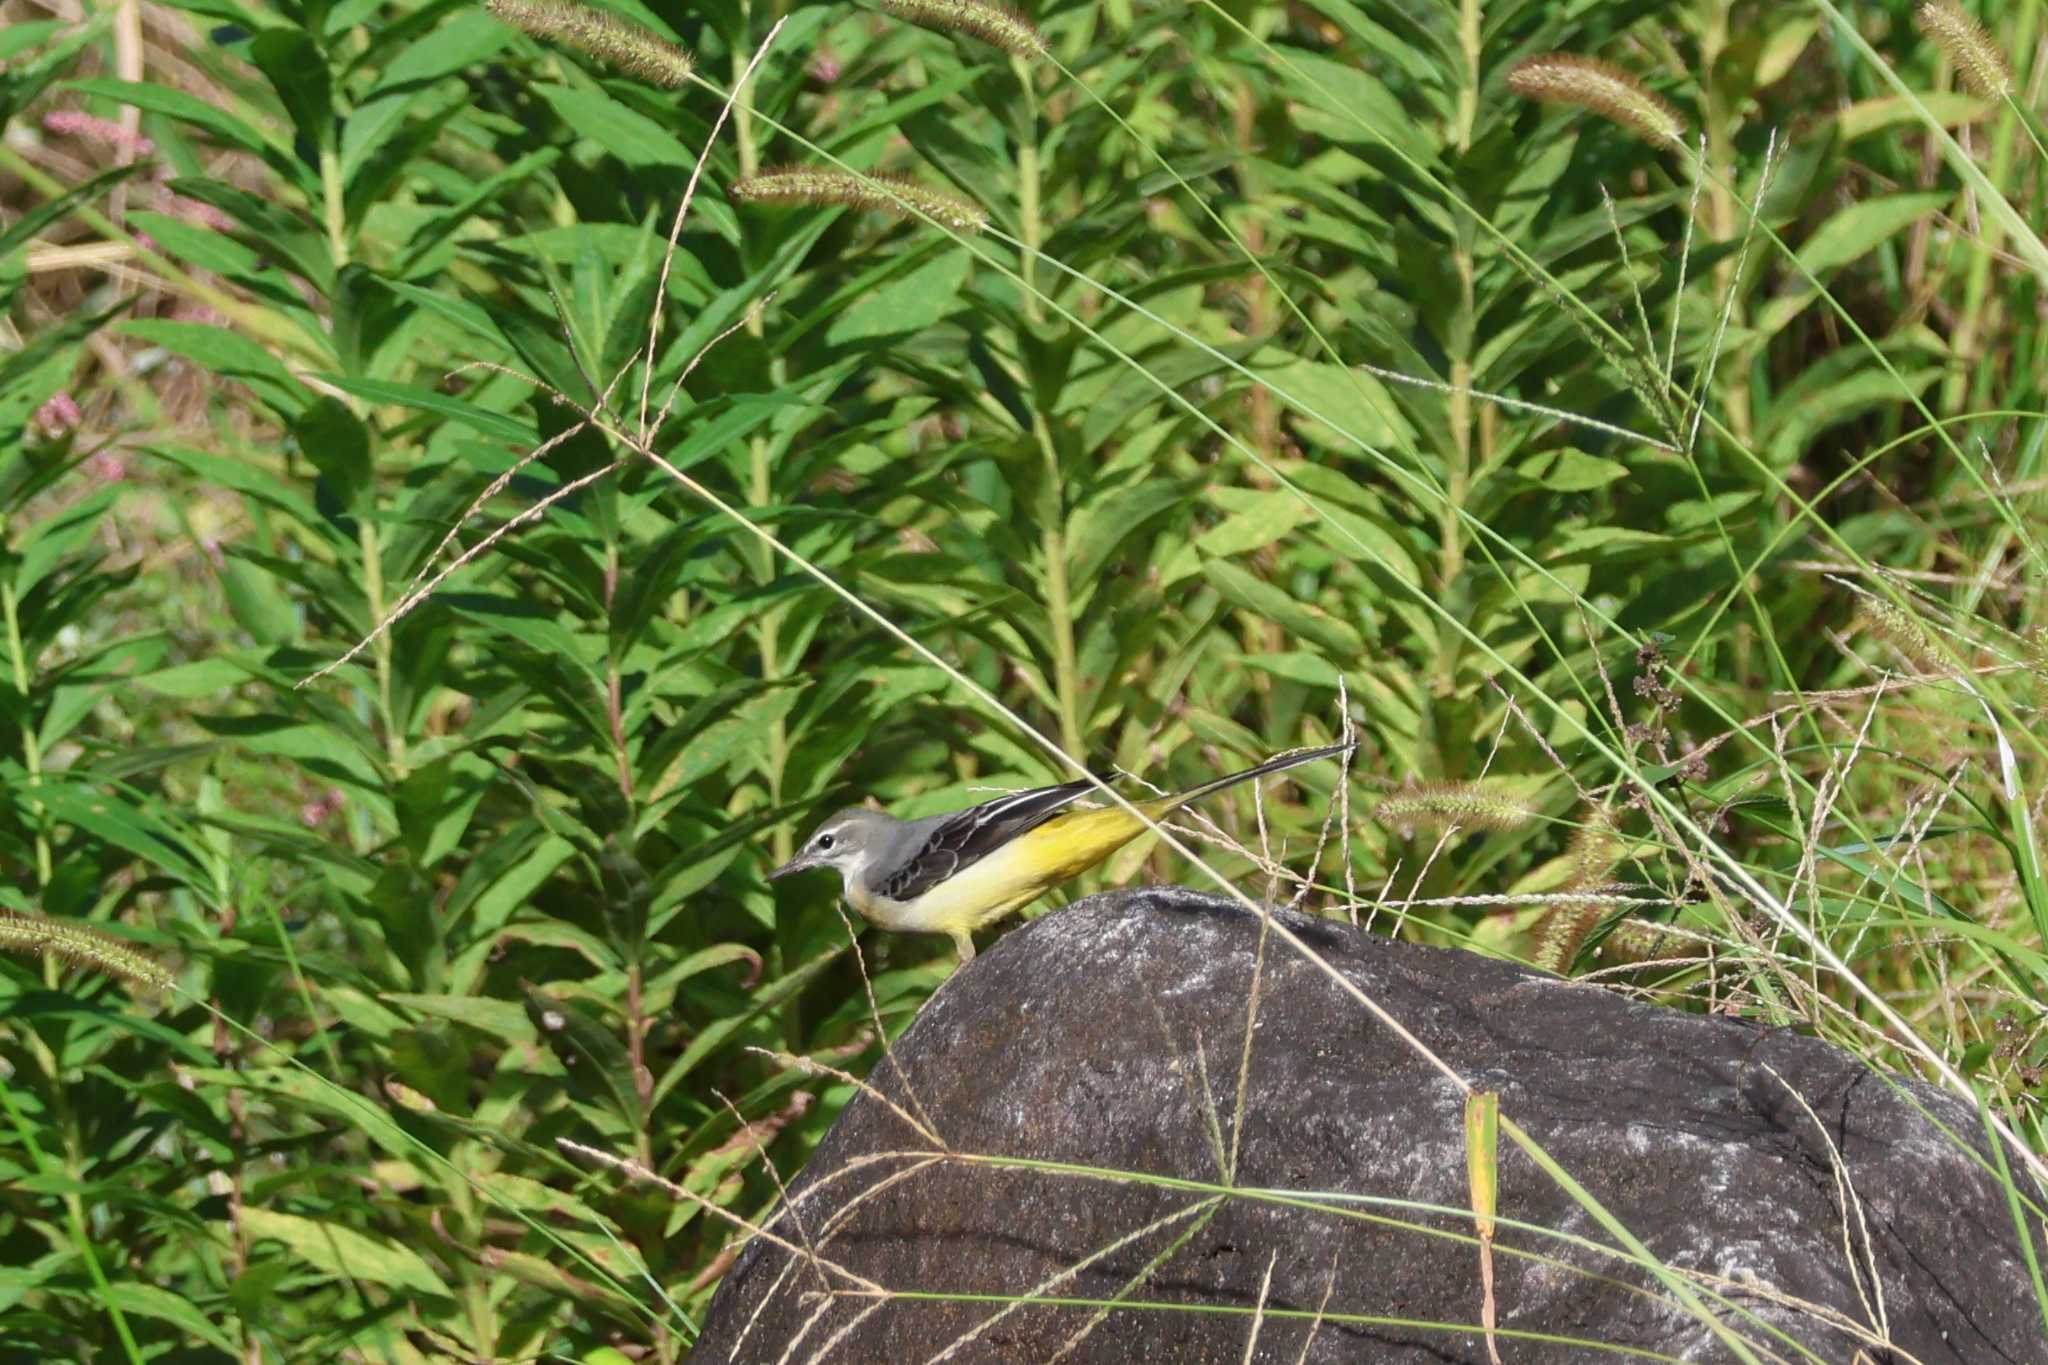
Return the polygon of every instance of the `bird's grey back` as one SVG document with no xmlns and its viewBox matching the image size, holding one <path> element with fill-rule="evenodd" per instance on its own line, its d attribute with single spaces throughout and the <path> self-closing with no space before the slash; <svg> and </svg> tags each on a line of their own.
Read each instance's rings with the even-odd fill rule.
<svg viewBox="0 0 2048 1365">
<path fill-rule="evenodd" d="M 908 821 L 899 820 L 878 812 L 858 808 L 844 814 L 861 817 L 860 834 L 871 850 L 865 864 L 865 881 L 878 890 L 900 869 L 926 847 L 938 830 L 957 817 L 958 812 L 945 812 Z"/>
</svg>

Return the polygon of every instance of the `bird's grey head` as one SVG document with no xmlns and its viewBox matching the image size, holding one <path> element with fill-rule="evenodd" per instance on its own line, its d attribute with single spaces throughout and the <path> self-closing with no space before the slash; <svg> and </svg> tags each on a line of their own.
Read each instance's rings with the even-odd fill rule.
<svg viewBox="0 0 2048 1365">
<path fill-rule="evenodd" d="M 885 845 L 889 834 L 898 823 L 883 813 L 860 808 L 850 808 L 839 812 L 823 822 L 791 860 L 767 875 L 770 881 L 805 870 L 827 867 L 836 868 L 848 879 L 857 874 Z"/>
</svg>

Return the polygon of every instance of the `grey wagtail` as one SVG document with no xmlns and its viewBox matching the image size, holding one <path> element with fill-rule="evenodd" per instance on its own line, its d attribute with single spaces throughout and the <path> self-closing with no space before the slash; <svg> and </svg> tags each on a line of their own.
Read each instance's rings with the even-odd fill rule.
<svg viewBox="0 0 2048 1365">
<path fill-rule="evenodd" d="M 944 932 L 955 940 L 963 964 L 975 955 L 970 933 L 1028 904 L 1055 886 L 1085 872 L 1180 807 L 1229 786 L 1349 751 L 1355 745 L 1337 745 L 1291 752 L 1176 794 L 1132 803 L 1145 819 L 1118 805 L 1067 809 L 1096 789 L 1085 780 L 1018 792 L 960 811 L 906 821 L 863 808 L 844 809 L 822 824 L 792 859 L 767 875 L 770 881 L 811 868 L 832 867 L 841 873 L 846 900 L 868 920 L 891 931 Z"/>
</svg>

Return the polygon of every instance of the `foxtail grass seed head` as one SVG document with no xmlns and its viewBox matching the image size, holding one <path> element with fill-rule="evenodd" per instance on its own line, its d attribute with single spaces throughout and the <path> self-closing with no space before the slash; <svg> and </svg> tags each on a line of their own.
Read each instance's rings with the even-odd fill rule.
<svg viewBox="0 0 2048 1365">
<path fill-rule="evenodd" d="M 1516 94 L 1542 102 L 1568 104 L 1588 109 L 1633 130 L 1655 145 L 1677 144 L 1687 131 L 1683 117 L 1671 106 L 1647 90 L 1637 78 L 1606 62 L 1569 53 L 1553 53 L 1526 58 L 1510 71 L 1507 84 Z"/>
<path fill-rule="evenodd" d="M 75 966 L 123 980 L 129 984 L 159 994 L 168 994 L 176 984 L 172 973 L 144 951 L 118 937 L 74 922 L 9 910 L 0 910 L 0 950 L 34 957 L 55 956 Z"/>
<path fill-rule="evenodd" d="M 1382 825 L 1409 835 L 1420 829 L 1441 829 L 1455 825 L 1467 828 L 1506 830 L 1516 828 L 1530 820 L 1534 813 L 1523 800 L 1487 783 L 1438 783 L 1400 790 L 1378 800 L 1371 817 Z"/>
<path fill-rule="evenodd" d="M 1916 618 L 1888 600 L 1872 597 L 1860 599 L 1853 626 L 1889 643 L 1917 667 L 1927 672 L 1947 673 L 1951 666 L 1934 635 Z"/>
<path fill-rule="evenodd" d="M 1608 811 L 1593 811 L 1574 832 L 1566 850 L 1572 869 L 1565 888 L 1570 891 L 1588 891 L 1606 884 L 1614 867 L 1621 859 L 1624 849 L 1623 843 Z"/>
<path fill-rule="evenodd" d="M 865 176 L 849 172 L 793 167 L 767 171 L 735 181 L 730 188 L 731 197 L 747 203 L 776 204 L 842 205 L 904 217 L 923 216 L 961 233 L 979 233 L 986 225 L 986 213 L 965 199 L 893 174 Z"/>
<path fill-rule="evenodd" d="M 569 0 L 486 0 L 486 9 L 497 18 L 533 36 L 577 49 L 649 84 L 669 88 L 684 85 L 693 70 L 693 59 L 678 46 L 636 23 Z"/>
<path fill-rule="evenodd" d="M 1531 928 L 1529 959 L 1539 968 L 1563 975 L 1568 973 L 1587 939 L 1598 926 L 1607 908 L 1595 901 L 1560 902 L 1547 909 Z"/>
<path fill-rule="evenodd" d="M 1981 25 L 1967 15 L 1955 0 L 1929 0 L 1915 9 L 1915 26 L 1947 56 L 1967 87 L 1986 98 L 2001 98 L 2013 89 L 2013 74 L 2005 56 Z"/>
<path fill-rule="evenodd" d="M 882 0 L 882 9 L 898 18 L 929 28 L 967 33 L 1021 58 L 1033 59 L 1043 56 L 1046 50 L 1043 38 L 1029 21 L 1015 11 L 984 0 Z"/>
</svg>

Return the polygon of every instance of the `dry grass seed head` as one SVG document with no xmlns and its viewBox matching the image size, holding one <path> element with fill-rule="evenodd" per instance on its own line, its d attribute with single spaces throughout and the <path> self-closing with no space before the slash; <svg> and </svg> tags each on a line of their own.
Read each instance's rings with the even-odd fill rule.
<svg viewBox="0 0 2048 1365">
<path fill-rule="evenodd" d="M 861 175 L 853 172 L 786 166 L 736 180 L 729 191 L 734 199 L 749 203 L 830 205 L 836 204 L 908 218 L 921 215 L 957 232 L 978 234 L 986 225 L 986 213 L 961 197 L 925 186 L 903 176 L 892 174 Z"/>
<path fill-rule="evenodd" d="M 679 87 L 690 78 L 694 61 L 683 49 L 640 25 L 594 8 L 559 0 L 486 0 L 486 9 L 497 18 L 537 38 L 553 41 L 577 49 L 649 84 L 666 88 Z"/>
<path fill-rule="evenodd" d="M 1044 56 L 1046 49 L 1042 36 L 1024 16 L 1010 8 L 980 0 L 882 0 L 882 8 L 892 15 L 923 27 L 967 33 L 1018 57 L 1032 59 Z"/>
<path fill-rule="evenodd" d="M 1490 782 L 1435 783 L 1402 789 L 1380 799 L 1373 808 L 1372 818 L 1381 825 L 1409 834 L 1419 829 L 1442 829 L 1453 825 L 1490 830 L 1510 830 L 1527 822 L 1535 813 L 1523 799 Z"/>
<path fill-rule="evenodd" d="M 1888 600 L 1872 596 L 1863 596 L 1859 600 L 1852 627 L 1888 642 L 1916 666 L 1927 672 L 1946 673 L 1951 667 L 1939 643 L 1926 626 L 1910 613 Z"/>
<path fill-rule="evenodd" d="M 2005 56 L 1981 24 L 1969 17 L 1955 0 L 1929 0 L 1916 8 L 1914 22 L 1919 31 L 1943 51 L 1968 88 L 1987 98 L 2003 98 L 2013 87 L 2013 74 Z"/>
<path fill-rule="evenodd" d="M 0 910 L 0 950 L 34 957 L 55 956 L 72 965 L 123 980 L 129 984 L 161 995 L 172 991 L 175 983 L 172 973 L 144 951 L 118 937 L 73 922 L 8 910 Z"/>
<path fill-rule="evenodd" d="M 1677 144 L 1687 130 L 1683 117 L 1670 105 L 1650 92 L 1637 78 L 1604 61 L 1568 53 L 1552 53 L 1527 58 L 1515 66 L 1508 75 L 1508 85 L 1516 94 L 1542 102 L 1568 104 L 1588 109 L 1634 131 L 1655 145 Z"/>
<path fill-rule="evenodd" d="M 1566 851 L 1572 869 L 1566 888 L 1572 891 L 1592 890 L 1606 883 L 1612 870 L 1622 857 L 1624 845 L 1610 811 L 1600 809 L 1590 812 L 1586 820 L 1574 831 Z"/>
</svg>

